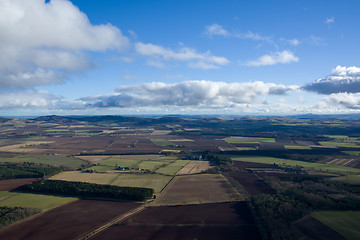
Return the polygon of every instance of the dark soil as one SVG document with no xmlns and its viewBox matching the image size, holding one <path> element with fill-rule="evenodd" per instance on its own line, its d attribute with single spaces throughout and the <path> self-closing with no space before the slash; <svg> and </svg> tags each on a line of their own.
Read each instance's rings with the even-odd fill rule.
<svg viewBox="0 0 360 240">
<path fill-rule="evenodd" d="M 56 208 L 30 219 L 18 223 L 5 228 L 0 231 L 0 239 L 13 240 L 49 240 L 63 240 L 78 239 L 95 229 L 108 222 L 114 218 L 140 205 L 140 203 L 130 202 L 101 201 L 91 200 L 79 200 L 69 204 Z"/>
</svg>

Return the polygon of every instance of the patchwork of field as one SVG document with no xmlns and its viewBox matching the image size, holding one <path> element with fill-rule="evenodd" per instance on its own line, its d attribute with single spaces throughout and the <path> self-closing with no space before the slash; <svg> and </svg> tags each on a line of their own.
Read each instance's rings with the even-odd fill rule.
<svg viewBox="0 0 360 240">
<path fill-rule="evenodd" d="M 315 171 L 326 172 L 343 174 L 347 174 L 351 173 L 356 174 L 360 174 L 360 169 L 358 169 L 342 166 L 327 164 L 314 163 L 299 161 L 285 159 L 268 157 L 257 157 L 249 156 L 251 157 L 245 156 L 247 157 L 241 156 L 242 157 L 237 156 L 236 157 L 232 157 L 232 160 L 237 161 L 256 162 L 254 163 L 276 164 L 280 165 L 293 166 L 291 167 L 299 166 L 303 167 L 305 169 Z"/>
<path fill-rule="evenodd" d="M 29 219 L 0 230 L 0 239 L 16 239 L 39 240 L 46 240 L 50 239 L 54 240 L 75 239 L 79 239 L 100 226 L 106 223 L 110 220 L 141 205 L 141 203 L 129 202 L 101 201 L 89 200 L 79 200 L 48 211 L 34 218 Z"/>
<path fill-rule="evenodd" d="M 76 169 L 81 167 L 87 164 L 85 161 L 66 155 L 37 155 L 27 154 L 25 155 L 18 155 L 11 157 L 0 157 L 0 162 L 13 162 L 20 163 L 29 162 L 33 163 L 49 165 L 56 166 L 63 166 L 72 169 Z"/>
<path fill-rule="evenodd" d="M 25 207 L 38 208 L 44 211 L 63 205 L 73 201 L 77 200 L 77 198 L 46 195 L 40 194 L 22 193 L 16 192 L 0 191 L 0 206 L 15 207 Z"/>
<path fill-rule="evenodd" d="M 42 145 L 47 145 L 51 143 L 53 143 L 53 141 L 26 141 L 26 142 L 18 144 L 16 144 L 5 146 L 0 147 L 0 151 L 6 152 L 23 153 L 31 153 L 40 151 L 37 149 L 39 148 L 34 148 L 35 146 Z"/>
<path fill-rule="evenodd" d="M 347 239 L 354 240 L 360 239 L 360 211 L 316 211 L 311 214 L 311 216 L 320 221 L 333 229 L 342 235 Z"/>
<path fill-rule="evenodd" d="M 173 205 L 196 204 L 218 202 L 237 201 L 241 201 L 245 199 L 239 194 L 236 190 L 222 175 L 218 174 L 201 174 L 199 175 L 194 175 L 176 176 L 170 183 L 158 198 L 152 204 L 157 206 L 166 205 Z"/>
<path fill-rule="evenodd" d="M 183 175 L 200 173 L 205 171 L 209 169 L 211 166 L 209 161 L 198 161 L 192 160 L 194 161 L 189 162 L 186 166 L 181 169 L 176 175 Z"/>
<path fill-rule="evenodd" d="M 127 172 L 131 170 L 139 172 L 139 171 L 146 170 L 160 174 L 168 175 L 170 176 L 175 174 L 187 164 L 189 163 L 189 160 L 180 160 L 175 157 L 171 157 L 156 155 L 119 155 L 105 158 L 101 158 L 102 156 L 98 158 L 91 156 L 91 158 L 97 165 L 87 169 L 99 172 L 109 172 L 114 173 L 117 168 L 130 168 Z"/>
<path fill-rule="evenodd" d="M 121 239 L 214 239 L 235 239 L 241 236 L 241 239 L 261 239 L 254 222 L 246 202 L 234 202 L 230 203 L 214 203 L 194 205 L 171 206 L 149 207 L 137 214 L 131 217 L 125 221 L 115 225 L 95 236 L 93 239 L 118 239 L 117 236 L 121 236 Z"/>
</svg>

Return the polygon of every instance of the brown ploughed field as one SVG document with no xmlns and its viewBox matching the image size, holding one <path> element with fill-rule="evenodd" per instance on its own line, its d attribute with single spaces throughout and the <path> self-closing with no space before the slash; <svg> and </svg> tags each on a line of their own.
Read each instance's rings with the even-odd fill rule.
<svg viewBox="0 0 360 240">
<path fill-rule="evenodd" d="M 246 202 L 229 202 L 227 203 L 215 203 L 192 205 L 172 206 L 150 207 L 121 223 L 116 224 L 92 238 L 97 240 L 104 239 L 110 240 L 115 239 L 142 239 L 164 240 L 173 239 L 218 239 L 253 239 L 251 240 L 261 239 L 257 230 Z"/>
<path fill-rule="evenodd" d="M 248 168 L 274 168 L 274 165 L 272 164 L 256 163 L 252 162 L 238 161 L 234 161 L 234 166 L 240 170 L 246 170 Z"/>
<path fill-rule="evenodd" d="M 12 179 L 0 180 L 0 191 L 9 191 L 14 189 L 23 185 L 29 184 L 39 179 L 35 178 L 24 178 L 22 179 Z"/>
<path fill-rule="evenodd" d="M 166 188 L 164 192 L 157 198 L 153 205 L 170 205 L 195 204 L 217 202 L 238 201 L 245 200 L 228 181 L 222 175 L 218 174 L 199 174 L 197 175 L 192 175 L 176 176 L 170 183 Z"/>
<path fill-rule="evenodd" d="M 250 240 L 256 240 L 261 239 L 256 227 L 240 227 L 212 226 L 207 227 L 189 226 L 180 226 L 182 227 L 174 226 L 148 226 L 130 225 L 116 224 L 105 231 L 98 234 L 91 238 L 91 240 L 131 240 L 167 240 L 171 239 L 182 240 L 190 240 L 194 239 L 203 240 L 231 240 L 235 239 Z"/>
<path fill-rule="evenodd" d="M 221 224 L 238 225 L 243 224 L 250 225 L 254 224 L 250 211 L 246 202 L 242 200 L 242 202 L 211 203 L 203 204 L 184 205 L 170 206 L 148 207 L 138 214 L 130 218 L 126 222 L 129 224 L 145 224 L 147 223 L 158 224 Z"/>
<path fill-rule="evenodd" d="M 247 193 L 253 196 L 253 195 L 264 194 L 274 194 L 277 192 L 273 189 L 267 184 L 262 180 L 257 177 L 254 173 L 248 172 L 231 172 L 233 173 L 229 173 L 230 177 L 231 177 L 240 184 L 241 184 Z"/>
<path fill-rule="evenodd" d="M 141 205 L 140 203 L 130 202 L 101 201 L 89 200 L 79 200 L 69 204 L 56 208 L 34 217 L 9 226 L 1 230 L 0 231 L 0 239 L 13 240 L 50 240 L 65 240 L 78 239 L 95 229 L 103 225 L 118 216 L 127 212 L 132 209 Z"/>
</svg>

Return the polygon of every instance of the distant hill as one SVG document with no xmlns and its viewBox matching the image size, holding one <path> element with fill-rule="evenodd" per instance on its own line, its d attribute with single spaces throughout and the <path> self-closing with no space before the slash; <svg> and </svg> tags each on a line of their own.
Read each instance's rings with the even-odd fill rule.
<svg viewBox="0 0 360 240">
<path fill-rule="evenodd" d="M 33 119 L 33 120 L 37 121 L 41 121 L 50 123 L 63 124 L 79 124 L 80 122 L 79 120 L 72 118 L 60 116 L 54 115 L 50 115 L 52 116 L 44 116 Z"/>
<path fill-rule="evenodd" d="M 10 120 L 11 119 L 0 117 L 0 123 L 4 123 Z"/>
</svg>

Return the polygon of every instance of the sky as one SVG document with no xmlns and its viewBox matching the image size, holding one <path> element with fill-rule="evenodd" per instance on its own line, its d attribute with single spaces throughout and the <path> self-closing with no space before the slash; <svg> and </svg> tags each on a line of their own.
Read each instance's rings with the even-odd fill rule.
<svg viewBox="0 0 360 240">
<path fill-rule="evenodd" d="M 99 1 L 77 0 L 0 0 L 0 116 L 79 115 L 152 115 L 173 114 L 196 115 L 275 115 L 360 113 L 360 0 L 293 0 L 216 1 L 212 0 L 113 0 Z"/>
</svg>

